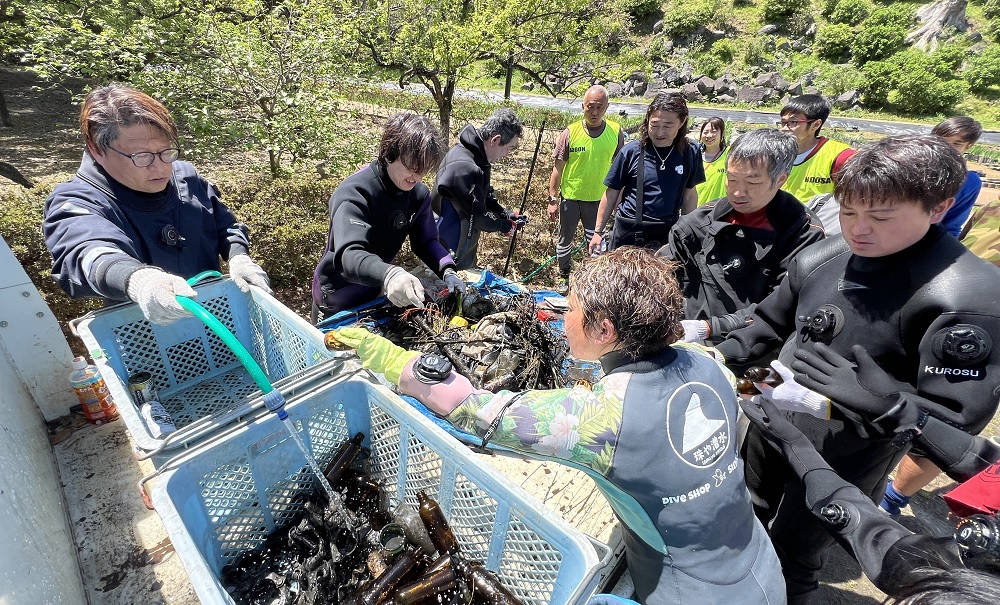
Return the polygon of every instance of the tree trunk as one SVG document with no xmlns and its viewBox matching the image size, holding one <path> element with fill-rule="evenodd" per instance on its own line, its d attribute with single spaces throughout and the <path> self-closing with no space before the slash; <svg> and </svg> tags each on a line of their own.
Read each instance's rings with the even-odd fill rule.
<svg viewBox="0 0 1000 605">
<path fill-rule="evenodd" d="M 268 153 L 269 159 L 269 165 L 271 174 L 273 178 L 279 177 L 281 173 L 280 158 L 279 152 L 273 149 L 269 149 Z"/>
<path fill-rule="evenodd" d="M 967 0 L 939 0 L 933 3 L 925 5 L 918 9 L 916 15 L 921 24 L 919 28 L 908 34 L 907 39 L 913 46 L 927 52 L 932 52 L 949 34 L 946 30 L 953 28 L 958 31 L 966 31 L 968 27 L 966 16 Z"/>
<path fill-rule="evenodd" d="M 510 100 L 511 95 L 512 81 L 514 68 L 513 67 L 513 57 L 509 57 L 507 62 L 502 64 L 505 69 L 505 79 L 504 100 Z"/>
<path fill-rule="evenodd" d="M 0 123 L 5 127 L 14 127 L 10 117 L 4 94 L 3 93 L 2 87 L 0 87 Z"/>
</svg>

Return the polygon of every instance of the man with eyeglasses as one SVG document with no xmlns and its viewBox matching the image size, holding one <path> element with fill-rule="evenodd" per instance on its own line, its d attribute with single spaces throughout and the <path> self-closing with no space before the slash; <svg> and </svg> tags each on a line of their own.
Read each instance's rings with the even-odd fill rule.
<svg viewBox="0 0 1000 605">
<path fill-rule="evenodd" d="M 829 117 L 831 110 L 831 104 L 821 95 L 805 94 L 793 98 L 781 109 L 779 121 L 775 124 L 780 130 L 790 133 L 796 138 L 799 154 L 794 163 L 790 174 L 782 189 L 789 192 L 805 204 L 816 195 L 834 192 L 833 178 L 847 160 L 855 151 L 845 144 L 819 135 L 821 129 Z"/>
<path fill-rule="evenodd" d="M 179 161 L 178 131 L 165 105 L 138 90 L 123 85 L 111 85 L 93 89 L 84 100 L 80 118 L 81 130 L 86 146 L 81 165 L 73 179 L 57 186 L 45 203 L 43 229 L 47 246 L 53 257 L 53 273 L 63 290 L 73 298 L 98 297 L 109 303 L 135 301 L 149 321 L 166 325 L 189 314 L 176 300 L 176 295 L 197 297 L 185 279 L 207 270 L 220 270 L 220 256 L 228 261 L 231 279 L 245 292 L 251 284 L 270 292 L 267 274 L 249 256 L 248 228 L 238 220 L 222 202 L 215 186 L 199 175 L 190 163 Z"/>
</svg>

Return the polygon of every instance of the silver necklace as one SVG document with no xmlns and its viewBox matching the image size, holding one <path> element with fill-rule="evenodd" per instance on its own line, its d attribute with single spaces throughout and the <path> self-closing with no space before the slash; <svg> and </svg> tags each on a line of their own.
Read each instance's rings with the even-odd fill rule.
<svg viewBox="0 0 1000 605">
<path fill-rule="evenodd" d="M 660 161 L 659 170 L 666 170 L 666 162 L 670 157 L 675 146 L 671 145 L 670 149 L 665 157 L 661 157 L 655 145 L 650 144 L 650 146 L 654 151 L 654 153 Z"/>
</svg>

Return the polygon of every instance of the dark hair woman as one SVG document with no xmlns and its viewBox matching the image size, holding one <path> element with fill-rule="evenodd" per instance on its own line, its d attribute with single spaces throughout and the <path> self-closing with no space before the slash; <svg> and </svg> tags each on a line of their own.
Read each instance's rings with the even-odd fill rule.
<svg viewBox="0 0 1000 605">
<path fill-rule="evenodd" d="M 599 253 L 604 245 L 605 232 L 613 212 L 618 210 L 607 247 L 610 251 L 622 245 L 634 245 L 656 249 L 666 242 L 669 231 L 682 213 L 686 214 L 697 207 L 698 197 L 695 186 L 705 180 L 700 148 L 687 142 L 688 109 L 683 95 L 673 93 L 658 93 L 653 99 L 639 128 L 639 139 L 625 145 L 613 161 L 605 182 L 607 189 L 600 202 L 595 233 L 590 244 L 590 253 Z"/>
</svg>

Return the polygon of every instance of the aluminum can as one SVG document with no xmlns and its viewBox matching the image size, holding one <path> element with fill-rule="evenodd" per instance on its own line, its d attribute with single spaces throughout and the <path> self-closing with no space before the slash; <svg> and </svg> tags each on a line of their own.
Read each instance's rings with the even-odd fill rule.
<svg viewBox="0 0 1000 605">
<path fill-rule="evenodd" d="M 152 375 L 148 372 L 142 371 L 130 375 L 127 380 L 130 393 L 136 405 L 140 407 L 144 404 L 153 401 L 158 401 L 158 397 Z"/>
</svg>

